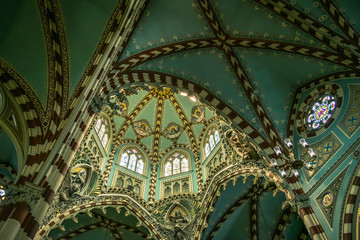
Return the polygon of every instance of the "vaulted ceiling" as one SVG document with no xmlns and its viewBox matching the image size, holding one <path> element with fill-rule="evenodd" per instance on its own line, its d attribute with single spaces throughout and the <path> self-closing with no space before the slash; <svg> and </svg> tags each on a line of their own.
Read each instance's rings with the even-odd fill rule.
<svg viewBox="0 0 360 240">
<path fill-rule="evenodd" d="M 350 101 L 351 86 L 359 82 L 360 56 L 360 38 L 358 33 L 360 29 L 360 4 L 350 0 L 297 0 L 240 0 L 236 1 L 194 0 L 149 0 L 143 6 L 137 2 L 141 9 L 133 28 L 128 28 L 129 33 L 111 63 L 98 95 L 102 99 L 110 90 L 136 82 L 145 82 L 160 89 L 164 86 L 170 87 L 175 97 L 166 99 L 163 104 L 162 132 L 172 121 L 184 127 L 181 111 L 190 122 L 193 107 L 203 103 L 212 107 L 206 109 L 206 121 L 210 120 L 215 113 L 233 122 L 233 126 L 248 135 L 253 142 L 264 150 L 264 154 L 273 156 L 272 146 L 283 145 L 282 140 L 288 135 L 298 140 L 303 134 L 296 130 L 295 112 L 310 93 L 320 84 L 328 82 L 338 84 L 342 90 L 343 101 L 339 119 L 309 140 L 322 151 L 319 141 L 325 140 L 339 146 L 339 151 L 327 156 L 327 161 L 332 165 L 340 155 L 352 147 L 359 134 L 355 128 L 347 135 L 339 124 Z M 100 2 L 89 0 L 70 1 L 62 0 L 57 1 L 43 0 L 32 1 L 14 0 L 0 2 L 0 60 L 1 80 L 15 97 L 24 91 L 41 122 L 27 122 L 31 125 L 36 125 L 42 142 L 60 134 L 59 122 L 65 119 L 66 114 L 82 103 L 75 101 L 83 92 L 108 42 L 113 27 L 127 4 L 131 2 L 110 0 Z M 140 139 L 131 127 L 123 125 L 128 116 L 113 116 L 117 134 L 122 131 L 119 139 L 132 139 L 138 141 L 152 151 L 154 143 L 154 134 Z M 156 127 L 156 110 L 160 99 L 154 95 L 132 122 L 146 119 L 153 131 Z M 10 137 L 0 131 L 1 142 L 6 141 L 9 145 L 2 145 L 0 150 L 6 149 L 6 156 L 0 162 L 8 163 L 16 170 L 19 166 L 15 148 L 11 144 Z M 175 143 L 189 143 L 193 130 L 196 140 L 204 125 L 193 125 L 190 130 L 184 130 Z M 315 178 L 306 177 L 306 191 L 319 186 L 318 180 L 327 174 L 328 167 L 319 170 Z M 150 92 L 142 91 L 130 97 L 128 115 Z M 232 223 L 242 221 L 240 213 L 235 211 L 227 227 L 235 230 Z M 162 136 L 160 152 L 169 147 L 173 142 Z M 199 101 L 194 103 L 176 91 L 185 91 L 190 96 L 195 95 Z M 273 203 L 276 199 L 269 200 L 265 191 L 258 200 Z M 268 212 L 268 216 L 280 217 L 284 211 Z M 86 219 L 86 223 L 98 226 L 102 220 L 96 221 Z M 214 212 L 212 217 L 218 222 L 222 214 Z M 249 211 L 251 201 L 247 201 L 242 211 Z M 14 87 L 8 81 L 7 74 L 15 80 Z M 303 230 L 294 224 L 297 234 Z M 334 170 L 330 173 L 336 176 L 340 170 Z M 241 199 L 242 189 L 235 198 Z M 103 213 L 98 213 L 101 219 L 107 216 Z M 181 106 L 176 109 L 174 102 Z"/>
</svg>

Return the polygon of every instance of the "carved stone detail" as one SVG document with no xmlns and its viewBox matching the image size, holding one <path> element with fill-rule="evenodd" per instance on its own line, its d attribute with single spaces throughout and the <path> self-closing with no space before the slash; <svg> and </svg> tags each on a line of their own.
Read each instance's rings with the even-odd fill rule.
<svg viewBox="0 0 360 240">
<path fill-rule="evenodd" d="M 259 150 L 252 144 L 248 141 L 247 141 L 245 137 L 238 134 L 233 130 L 229 129 L 225 134 L 226 138 L 230 145 L 240 158 L 242 161 L 249 160 L 258 160 L 261 158 L 259 154 Z"/>
<path fill-rule="evenodd" d="M 15 204 L 19 202 L 23 202 L 27 204 L 28 205 L 30 209 L 35 207 L 41 197 L 43 192 L 43 188 L 28 182 L 24 182 L 26 183 L 21 185 L 9 184 L 8 187 L 8 191 L 5 199 L 3 203 L 3 204 L 7 205 L 8 204 Z"/>
</svg>

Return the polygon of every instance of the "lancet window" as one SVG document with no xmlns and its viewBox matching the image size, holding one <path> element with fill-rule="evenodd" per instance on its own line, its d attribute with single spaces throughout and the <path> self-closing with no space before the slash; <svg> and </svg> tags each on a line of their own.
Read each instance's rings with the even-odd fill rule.
<svg viewBox="0 0 360 240">
<path fill-rule="evenodd" d="M 97 120 L 95 127 L 95 130 L 97 133 L 101 143 L 105 149 L 109 141 L 110 132 L 110 128 L 108 119 L 106 117 L 102 116 Z"/>
<path fill-rule="evenodd" d="M 186 172 L 190 170 L 189 158 L 190 157 L 185 154 L 181 152 L 176 151 L 169 155 L 165 162 L 164 167 L 164 176 L 169 176 L 181 173 Z"/>
<path fill-rule="evenodd" d="M 204 146 L 205 158 L 209 156 L 212 151 L 213 151 L 216 146 L 220 141 L 220 135 L 218 130 L 214 127 L 213 127 L 208 130 L 206 135 L 205 137 Z"/>
<path fill-rule="evenodd" d="M 127 148 L 123 151 L 122 152 L 120 159 L 120 166 L 136 172 L 140 174 L 144 174 L 145 166 L 145 160 L 143 155 L 141 152 L 141 151 L 134 147 L 130 147 L 128 148 Z"/>
</svg>

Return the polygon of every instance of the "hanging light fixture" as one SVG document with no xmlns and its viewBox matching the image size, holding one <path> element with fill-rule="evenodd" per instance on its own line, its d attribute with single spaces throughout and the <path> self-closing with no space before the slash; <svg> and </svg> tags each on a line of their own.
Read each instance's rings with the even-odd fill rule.
<svg viewBox="0 0 360 240">
<path fill-rule="evenodd" d="M 284 141 L 286 147 L 289 153 L 287 157 L 282 151 L 279 146 L 275 146 L 273 150 L 279 158 L 283 160 L 285 163 L 280 165 L 278 160 L 273 157 L 270 161 L 272 166 L 278 169 L 282 177 L 289 177 L 294 176 L 298 178 L 299 174 L 298 170 L 303 167 L 310 170 L 312 169 L 311 163 L 316 157 L 315 151 L 311 148 L 308 147 L 308 144 L 304 138 L 301 138 L 299 141 L 300 145 L 304 148 L 304 153 L 299 158 L 295 158 L 294 149 L 293 151 L 294 146 L 290 138 L 286 138 Z M 310 161 L 305 160 L 307 153 L 310 157 Z"/>
</svg>

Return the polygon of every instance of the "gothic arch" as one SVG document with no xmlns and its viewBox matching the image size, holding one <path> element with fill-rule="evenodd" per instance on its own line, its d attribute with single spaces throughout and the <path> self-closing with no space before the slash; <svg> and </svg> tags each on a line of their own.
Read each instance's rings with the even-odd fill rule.
<svg viewBox="0 0 360 240">
<path fill-rule="evenodd" d="M 231 121 L 235 127 L 246 134 L 259 146 L 271 157 L 277 157 L 272 148 L 272 144 L 261 135 L 249 122 L 233 109 L 229 105 L 202 86 L 187 79 L 173 75 L 160 72 L 150 71 L 135 71 L 130 71 L 124 74 L 119 78 L 112 78 L 106 79 L 99 93 L 101 99 L 105 99 L 107 94 L 114 90 L 119 86 L 126 88 L 134 85 L 145 86 L 149 84 L 161 87 L 162 86 L 166 86 L 175 90 L 188 91 L 197 95 L 200 99 L 200 101 L 215 109 L 218 115 L 222 116 Z"/>
<path fill-rule="evenodd" d="M 120 197 L 115 195 L 97 199 L 98 200 L 93 201 L 83 202 L 83 203 L 75 207 L 70 208 L 60 214 L 56 215 L 45 224 L 36 234 L 34 238 L 35 240 L 39 240 L 47 236 L 52 229 L 61 225 L 62 221 L 75 217 L 78 213 L 83 212 L 89 212 L 93 209 L 104 209 L 108 207 L 118 208 L 119 207 L 123 207 L 127 209 L 129 213 L 135 216 L 149 231 L 152 235 L 158 239 L 163 239 L 159 231 L 157 225 L 152 223 L 156 222 L 146 208 L 146 205 L 141 205 L 130 197 L 124 195 Z"/>
</svg>

